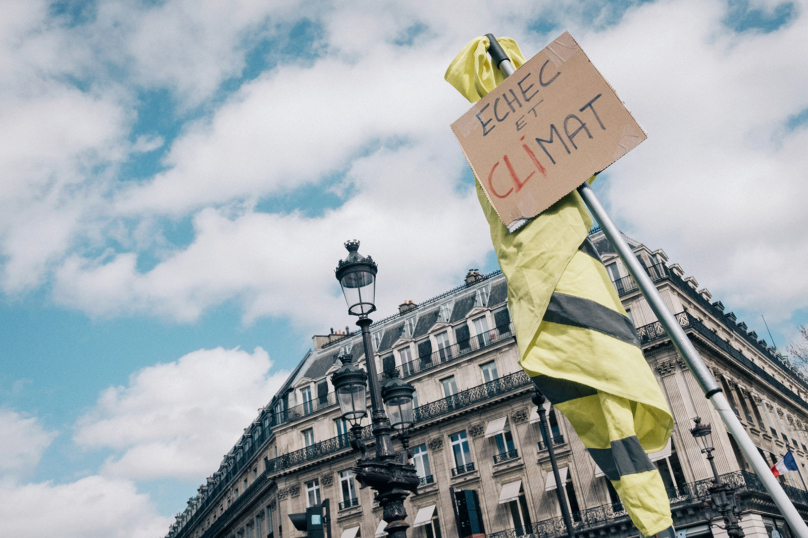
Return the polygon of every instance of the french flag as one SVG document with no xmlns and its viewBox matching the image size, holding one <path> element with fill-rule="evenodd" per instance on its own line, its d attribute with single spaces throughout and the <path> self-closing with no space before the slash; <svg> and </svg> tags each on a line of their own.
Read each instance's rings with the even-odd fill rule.
<svg viewBox="0 0 808 538">
<path fill-rule="evenodd" d="M 780 476 L 785 473 L 791 471 L 797 471 L 798 467 L 792 454 L 789 449 L 786 454 L 773 466 L 771 468 L 772 474 L 776 477 Z"/>
</svg>

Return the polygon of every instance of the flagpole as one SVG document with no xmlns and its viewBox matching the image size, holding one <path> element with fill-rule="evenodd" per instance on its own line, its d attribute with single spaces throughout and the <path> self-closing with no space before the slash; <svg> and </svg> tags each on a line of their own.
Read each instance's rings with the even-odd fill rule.
<svg viewBox="0 0 808 538">
<path fill-rule="evenodd" d="M 696 380 L 734 438 L 759 478 L 793 531 L 801 538 L 808 538 L 808 527 L 776 479 L 729 405 L 725 396 L 704 362 L 676 319 L 665 304 L 658 291 L 624 239 L 622 235 L 601 204 L 588 182 L 584 182 L 577 190 L 636 283 L 665 331 L 693 374 Z M 490 43 L 488 51 L 494 64 L 507 77 L 514 73 L 515 69 L 506 54 L 492 34 L 487 34 Z"/>
<path fill-rule="evenodd" d="M 808 528 L 776 479 L 729 405 L 725 396 L 693 345 L 673 315 L 663 301 L 658 291 L 643 268 L 635 257 L 631 249 L 599 201 L 589 183 L 587 181 L 577 189 L 587 206 L 640 289 L 663 328 L 682 357 L 707 397 L 711 402 L 773 500 L 794 532 L 802 538 L 808 538 Z"/>
</svg>

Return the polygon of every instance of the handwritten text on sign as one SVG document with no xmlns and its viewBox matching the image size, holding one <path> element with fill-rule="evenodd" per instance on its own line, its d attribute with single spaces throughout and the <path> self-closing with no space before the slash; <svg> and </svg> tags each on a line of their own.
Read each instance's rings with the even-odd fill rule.
<svg viewBox="0 0 808 538">
<path fill-rule="evenodd" d="M 565 33 L 526 63 L 451 126 L 468 160 L 492 204 L 506 225 L 520 218 L 534 217 L 576 188 L 595 173 L 603 170 L 645 139 L 645 134 L 611 88 L 570 35 Z"/>
</svg>

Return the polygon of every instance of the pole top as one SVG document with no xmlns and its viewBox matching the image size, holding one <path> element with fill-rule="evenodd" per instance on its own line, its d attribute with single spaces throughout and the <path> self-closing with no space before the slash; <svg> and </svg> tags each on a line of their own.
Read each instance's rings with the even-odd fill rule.
<svg viewBox="0 0 808 538">
<path fill-rule="evenodd" d="M 510 62 L 510 59 L 505 52 L 494 35 L 490 33 L 485 35 L 489 40 L 489 45 L 488 52 L 490 55 L 495 66 L 498 68 L 503 61 L 507 61 Z"/>
</svg>

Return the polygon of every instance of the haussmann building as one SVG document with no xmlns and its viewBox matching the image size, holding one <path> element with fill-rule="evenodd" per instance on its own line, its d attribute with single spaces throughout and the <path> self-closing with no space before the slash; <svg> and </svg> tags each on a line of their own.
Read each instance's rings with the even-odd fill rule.
<svg viewBox="0 0 808 538">
<path fill-rule="evenodd" d="M 563 415 L 549 410 L 550 439 L 541 436 L 536 407 L 531 403 L 532 383 L 517 363 L 519 355 L 506 302 L 507 284 L 501 272 L 483 275 L 471 270 L 462 286 L 418 304 L 406 301 L 396 314 L 371 326 L 378 372 L 396 371 L 416 388 L 415 424 L 410 428 L 410 446 L 421 483 L 417 494 L 405 502 L 413 538 L 499 538 L 567 536 L 554 488 L 565 488 L 577 536 L 625 538 L 639 536 L 609 481 L 593 461 Z M 382 538 L 385 534 L 381 511 L 370 489 L 359 490 L 351 470 L 358 458 L 335 399 L 329 376 L 341 365 L 340 357 L 349 352 L 361 366 L 365 359 L 360 335 L 334 333 L 313 337 L 314 349 L 308 352 L 273 399 L 266 404 L 216 470 L 188 501 L 166 538 L 295 538 L 304 535 L 292 526 L 288 516 L 329 498 L 332 538 Z M 792 538 L 788 527 L 694 379 L 601 231 L 592 229 L 591 237 L 635 326 L 646 358 L 676 418 L 669 446 L 652 456 L 667 488 L 678 538 L 726 536 L 723 519 L 707 502 L 713 474 L 690 431 L 695 416 L 712 425 L 717 468 L 723 480 L 731 486 L 746 537 Z M 773 464 L 790 449 L 804 477 L 808 460 L 808 381 L 695 280 L 662 252 L 626 238 L 668 305 L 718 381 L 738 417 L 766 460 Z M 803 517 L 808 517 L 808 493 L 798 473 L 792 471 L 779 480 Z M 555 481 L 546 449 L 553 442 L 560 468 L 561 484 Z M 366 443 L 374 443 L 368 426 Z"/>
</svg>

